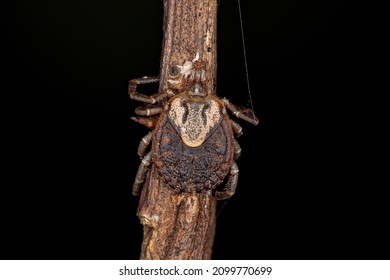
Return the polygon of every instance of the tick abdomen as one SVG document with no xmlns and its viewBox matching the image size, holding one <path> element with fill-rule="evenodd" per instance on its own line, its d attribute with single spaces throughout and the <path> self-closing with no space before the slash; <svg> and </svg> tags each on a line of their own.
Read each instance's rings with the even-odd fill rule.
<svg viewBox="0 0 390 280">
<path fill-rule="evenodd" d="M 179 134 L 174 126 L 169 119 L 165 117 L 161 123 L 161 127 L 157 129 L 157 133 L 153 142 L 153 161 L 156 165 L 160 176 L 169 186 L 186 192 L 198 192 L 204 189 L 212 189 L 222 182 L 228 173 L 233 160 L 234 147 L 230 124 L 227 117 L 219 113 L 221 120 L 216 126 L 210 128 L 204 137 L 200 132 L 197 139 L 201 139 L 205 138 L 200 145 L 193 147 L 187 145 L 183 138 L 183 134 Z M 194 124 L 202 128 L 202 118 L 198 116 L 195 117 L 199 119 Z M 176 120 L 181 119 L 176 116 Z M 198 111 L 202 111 L 200 107 Z"/>
</svg>

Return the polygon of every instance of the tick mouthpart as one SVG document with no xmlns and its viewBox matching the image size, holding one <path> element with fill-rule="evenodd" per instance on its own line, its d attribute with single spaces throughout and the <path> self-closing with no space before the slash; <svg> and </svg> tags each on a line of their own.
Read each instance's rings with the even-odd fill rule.
<svg viewBox="0 0 390 280">
<path fill-rule="evenodd" d="M 190 89 L 189 94 L 192 96 L 199 96 L 203 97 L 207 95 L 206 94 L 204 90 L 202 85 L 199 83 L 194 83 L 194 84 Z"/>
</svg>

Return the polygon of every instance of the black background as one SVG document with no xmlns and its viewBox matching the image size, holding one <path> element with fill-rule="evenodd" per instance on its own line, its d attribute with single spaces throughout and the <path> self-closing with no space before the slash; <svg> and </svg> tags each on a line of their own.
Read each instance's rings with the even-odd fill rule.
<svg viewBox="0 0 390 280">
<path fill-rule="evenodd" d="M 242 1 L 241 5 L 253 106 L 262 123 L 256 127 L 239 121 L 244 128 L 244 135 L 239 139 L 243 152 L 239 160 L 240 178 L 236 194 L 228 201 L 218 205 L 217 231 L 213 259 L 369 259 L 388 258 L 384 252 L 389 251 L 388 231 L 385 227 L 389 203 L 383 192 L 388 185 L 384 178 L 386 158 L 383 142 L 389 124 L 384 122 L 387 110 L 384 98 L 389 92 L 387 84 L 389 76 L 387 8 L 370 2 L 324 1 L 264 1 Z M 48 1 L 3 2 L 1 10 L 2 38 L 1 108 L 3 113 L 2 138 L 3 177 L 0 197 L 2 209 L 0 257 L 4 259 L 138 259 L 143 230 L 135 214 L 139 198 L 131 196 L 131 185 L 140 161 L 136 153 L 137 145 L 148 129 L 128 120 L 138 103 L 130 100 L 127 94 L 127 82 L 132 78 L 158 74 L 162 39 L 162 1 Z M 237 105 L 250 106 L 245 73 L 237 1 L 221 0 L 218 13 L 218 95 L 227 97 Z"/>
</svg>

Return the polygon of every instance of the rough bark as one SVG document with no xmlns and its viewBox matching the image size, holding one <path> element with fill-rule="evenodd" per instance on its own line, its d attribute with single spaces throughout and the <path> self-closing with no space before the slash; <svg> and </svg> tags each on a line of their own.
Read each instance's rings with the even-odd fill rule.
<svg viewBox="0 0 390 280">
<path fill-rule="evenodd" d="M 209 190 L 194 194 L 180 193 L 164 184 L 159 177 L 153 165 L 145 182 L 141 196 L 138 211 L 138 215 L 144 227 L 144 235 L 140 259 L 211 259 L 215 228 L 216 199 Z M 178 82 L 174 85 L 169 82 L 173 65 L 184 65 L 197 59 L 204 61 L 206 65 L 206 87 L 209 93 L 216 93 L 216 36 L 217 0 L 164 0 L 164 38 L 161 58 L 160 79 L 160 92 L 176 86 L 179 91 L 182 84 Z"/>
<path fill-rule="evenodd" d="M 160 180 L 153 167 L 141 195 L 138 214 L 144 227 L 144 235 L 141 253 L 141 259 L 149 259 L 153 260 L 160 259 L 210 259 L 212 251 L 215 227 L 215 217 L 216 201 L 209 191 L 193 194 L 183 193 L 179 194 L 173 189 L 167 186 Z"/>
<path fill-rule="evenodd" d="M 216 46 L 217 0 L 164 0 L 164 35 L 163 48 L 161 57 L 160 82 L 160 91 L 167 89 L 168 87 L 169 70 L 172 65 L 181 65 L 188 61 L 193 61 L 199 54 L 199 60 L 206 62 L 206 85 L 209 92 L 216 93 Z"/>
</svg>

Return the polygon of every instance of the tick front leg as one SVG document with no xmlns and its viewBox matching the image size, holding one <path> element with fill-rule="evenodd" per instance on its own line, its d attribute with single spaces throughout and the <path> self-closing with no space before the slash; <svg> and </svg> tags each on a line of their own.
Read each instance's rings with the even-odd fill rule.
<svg viewBox="0 0 390 280">
<path fill-rule="evenodd" d="M 156 76 L 143 76 L 145 77 L 133 79 L 129 81 L 128 92 L 131 98 L 137 100 L 139 100 L 136 98 L 143 98 L 147 100 L 148 100 L 149 97 L 138 93 L 136 92 L 137 86 L 141 84 L 145 84 L 159 82 L 160 78 Z M 138 101 L 142 101 L 144 100 L 140 100 Z"/>
<path fill-rule="evenodd" d="M 151 104 L 154 104 L 160 101 L 169 96 L 174 95 L 174 93 L 170 90 L 169 90 L 162 92 L 149 96 L 142 94 L 137 92 L 137 86 L 141 84 L 145 84 L 157 82 L 160 80 L 159 77 L 153 76 L 146 76 L 144 77 L 130 80 L 129 84 L 128 91 L 130 98 L 139 101 Z"/>
<path fill-rule="evenodd" d="M 145 176 L 149 170 L 149 166 L 151 162 L 151 152 L 150 152 L 144 156 L 138 169 L 134 183 L 132 193 L 136 196 L 140 194 L 141 185 L 142 185 L 145 179 Z"/>
<path fill-rule="evenodd" d="M 230 177 L 228 182 L 225 188 L 221 191 L 216 191 L 216 199 L 219 200 L 224 200 L 229 198 L 233 195 L 234 195 L 237 185 L 238 181 L 238 176 L 239 170 L 237 165 L 234 161 L 230 169 Z"/>
<path fill-rule="evenodd" d="M 227 99 L 226 98 L 222 98 L 221 100 L 224 104 L 236 117 L 244 120 L 255 125 L 256 125 L 260 122 L 259 121 L 251 109 L 245 108 L 240 108 L 232 103 Z"/>
</svg>

